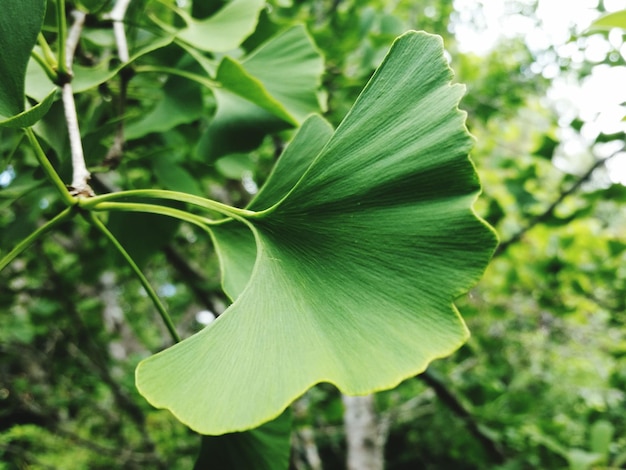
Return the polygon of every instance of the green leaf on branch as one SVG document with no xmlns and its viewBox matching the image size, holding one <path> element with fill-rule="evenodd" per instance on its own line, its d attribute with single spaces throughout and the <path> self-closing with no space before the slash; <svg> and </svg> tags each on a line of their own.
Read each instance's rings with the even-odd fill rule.
<svg viewBox="0 0 626 470">
<path fill-rule="evenodd" d="M 203 160 L 213 160 L 224 155 L 251 151 L 260 144 L 265 135 L 301 123 L 308 114 L 321 110 L 317 95 L 323 71 L 323 60 L 303 26 L 296 26 L 267 41 L 241 62 L 225 57 L 220 64 L 215 78 L 223 87 L 214 89 L 217 106 L 216 114 L 199 143 L 196 155 Z M 208 73 L 212 73 L 210 64 L 196 54 L 192 53 Z"/>
<path fill-rule="evenodd" d="M 207 129 L 199 140 L 195 153 L 198 160 L 205 161 L 212 161 L 222 156 L 234 153 L 241 153 L 248 152 L 258 147 L 266 135 L 275 132 L 286 129 L 291 125 L 260 107 L 226 90 L 215 88 L 214 93 L 217 109 Z"/>
<path fill-rule="evenodd" d="M 303 26 L 299 25 L 293 27 L 274 37 L 254 51 L 251 55 L 240 63 L 228 57 L 224 58 L 219 67 L 216 78 L 225 88 L 293 124 L 301 123 L 307 115 L 320 109 L 317 93 L 324 68 L 322 57 Z"/>
<path fill-rule="evenodd" d="M 43 22 L 46 4 L 46 0 L 3 0 L 2 5 L 2 11 L 0 18 L 0 121 L 24 112 L 25 107 L 24 84 L 27 64 L 32 50 L 35 44 Z"/>
<path fill-rule="evenodd" d="M 165 83 L 161 85 L 162 90 L 154 90 L 157 97 L 155 107 L 138 120 L 130 122 L 125 129 L 125 135 L 128 140 L 140 138 L 152 133 L 161 133 L 183 124 L 197 120 L 202 115 L 202 94 L 199 84 L 178 76 L 170 76 Z"/>
<path fill-rule="evenodd" d="M 491 229 L 473 213 L 472 205 L 479 191 L 479 180 L 467 155 L 473 144 L 458 106 L 464 87 L 450 84 L 452 73 L 445 60 L 441 38 L 413 31 L 400 37 L 351 110 L 329 140 L 327 131 L 311 132 L 314 127 L 326 128 L 317 116 L 306 122 L 289 147 L 306 152 L 285 151 L 275 172 L 293 172 L 292 187 L 271 188 L 279 178 L 272 178 L 249 208 L 258 211 L 236 223 L 247 225 L 254 238 L 256 256 L 253 265 L 224 266 L 226 284 L 233 275 L 250 278 L 241 292 L 234 281 L 235 302 L 219 318 L 197 334 L 139 364 L 136 373 L 138 390 L 156 407 L 167 408 L 189 427 L 205 434 L 219 434 L 253 428 L 280 415 L 290 403 L 317 382 L 331 382 L 346 394 L 364 394 L 396 386 L 401 381 L 422 372 L 431 360 L 451 354 L 466 340 L 469 332 L 452 302 L 479 280 L 497 241 Z M 217 248 L 225 260 L 236 247 L 218 235 Z"/>
<path fill-rule="evenodd" d="M 178 38 L 198 49 L 210 52 L 226 52 L 236 48 L 250 35 L 254 32 L 258 19 L 259 14 L 265 4 L 264 0 L 233 0 L 209 18 L 202 20 L 196 20 L 181 10 L 176 10 L 188 26 L 177 33 Z"/>
</svg>

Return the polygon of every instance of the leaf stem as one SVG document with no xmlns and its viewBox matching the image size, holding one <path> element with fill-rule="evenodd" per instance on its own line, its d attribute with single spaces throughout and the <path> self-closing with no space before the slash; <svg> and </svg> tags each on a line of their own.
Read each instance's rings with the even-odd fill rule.
<svg viewBox="0 0 626 470">
<path fill-rule="evenodd" d="M 74 209 L 73 207 L 68 207 L 52 219 L 47 222 L 17 244 L 13 250 L 12 250 L 0 259 L 0 271 L 2 270 L 21 253 L 40 237 L 53 228 L 70 217 Z"/>
<path fill-rule="evenodd" d="M 65 0 L 57 0 L 56 17 L 57 21 L 58 47 L 58 60 L 57 69 L 60 75 L 68 76 L 69 72 L 66 59 L 66 44 L 67 30 L 66 17 Z"/>
<path fill-rule="evenodd" d="M 40 65 L 50 80 L 55 84 L 58 80 L 58 74 L 54 69 L 48 62 L 48 60 L 43 57 L 38 53 L 34 49 L 31 53 L 31 55 L 36 62 Z"/>
<path fill-rule="evenodd" d="M 103 202 L 91 207 L 90 210 L 99 211 L 115 211 L 138 212 L 150 213 L 172 217 L 191 223 L 200 227 L 206 230 L 207 225 L 215 225 L 217 221 L 181 210 L 170 207 L 155 204 L 137 203 L 111 202 Z"/>
<path fill-rule="evenodd" d="M 147 73 L 151 72 L 158 73 L 162 73 L 179 76 L 196 82 L 208 88 L 214 88 L 221 87 L 221 84 L 212 80 L 206 78 L 200 75 L 183 70 L 170 67 L 144 65 L 135 67 L 135 72 L 140 73 Z"/>
<path fill-rule="evenodd" d="M 38 43 L 42 50 L 45 59 L 48 65 L 54 68 L 56 68 L 58 64 L 57 59 L 45 38 L 45 36 L 40 32 L 38 36 Z M 56 71 L 55 74 L 56 76 Z"/>
<path fill-rule="evenodd" d="M 169 332 L 172 338 L 176 342 L 180 342 L 181 340 L 167 311 L 153 288 L 141 270 L 129 254 L 99 218 L 91 212 L 87 212 L 85 216 L 115 247 L 131 268 L 140 281 L 146 292 L 157 309 Z"/>
<path fill-rule="evenodd" d="M 82 208 L 89 209 L 104 202 L 128 198 L 146 198 L 172 200 L 186 203 L 225 215 L 234 218 L 244 218 L 256 215 L 256 212 L 244 209 L 236 208 L 219 202 L 185 193 L 176 191 L 162 190 L 143 189 L 141 190 L 130 190 L 95 196 L 91 198 L 79 201 Z"/>
<path fill-rule="evenodd" d="M 68 191 L 65 185 L 56 172 L 41 147 L 32 129 L 30 128 L 25 128 L 24 131 L 35 152 L 35 155 L 44 172 L 52 183 L 56 186 L 64 202 L 68 205 L 75 205 L 76 200 Z"/>
</svg>

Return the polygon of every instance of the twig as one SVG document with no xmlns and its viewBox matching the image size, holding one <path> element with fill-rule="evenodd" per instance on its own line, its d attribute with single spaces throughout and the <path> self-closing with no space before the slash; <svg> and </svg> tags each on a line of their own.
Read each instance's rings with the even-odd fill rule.
<svg viewBox="0 0 626 470">
<path fill-rule="evenodd" d="M 93 196 L 94 194 L 88 184 L 91 175 L 86 167 L 75 104 L 72 88 L 70 83 L 65 83 L 62 87 L 62 98 L 70 142 L 71 153 L 73 172 L 72 181 L 70 190 L 72 195 L 76 196 L 83 195 Z"/>
<path fill-rule="evenodd" d="M 129 62 L 130 58 L 127 39 L 124 27 L 124 19 L 131 0 L 117 0 L 113 8 L 107 16 L 113 21 L 113 30 L 120 61 L 124 63 Z M 115 168 L 119 163 L 123 155 L 124 139 L 124 119 L 119 119 L 113 143 L 103 160 L 103 164 L 111 168 Z M 123 69 L 120 74 L 120 90 L 119 97 L 117 101 L 118 113 L 121 118 L 124 115 L 127 90 L 130 76 L 126 71 L 131 69 Z"/>
<path fill-rule="evenodd" d="M 501 255 L 512 245 L 520 241 L 525 234 L 537 225 L 550 217 L 556 209 L 564 200 L 568 196 L 575 192 L 591 177 L 595 170 L 604 165 L 607 161 L 616 155 L 612 155 L 606 158 L 597 160 L 570 188 L 560 194 L 557 199 L 553 202 L 540 214 L 529 220 L 525 226 L 508 239 L 500 243 L 495 252 L 494 257 Z"/>
<path fill-rule="evenodd" d="M 68 131 L 70 143 L 73 173 L 71 187 L 71 194 L 75 196 L 93 196 L 94 194 L 88 183 L 91 176 L 86 166 L 83 150 L 81 137 L 71 83 L 71 72 L 74 55 L 86 17 L 84 12 L 77 11 L 73 13 L 74 18 L 74 22 L 67 36 L 64 48 L 61 44 L 60 50 L 64 52 L 65 63 L 63 63 L 64 67 L 67 71 L 67 76 L 62 85 L 62 98 Z M 63 26 L 58 30 L 66 30 Z M 59 4 L 65 3 L 60 0 Z"/>
<path fill-rule="evenodd" d="M 463 420 L 467 427 L 469 432 L 479 441 L 491 459 L 496 463 L 504 463 L 505 456 L 499 444 L 481 429 L 472 415 L 457 398 L 431 370 L 428 369 L 417 377 L 434 390 L 438 398 L 458 417 Z"/>
<path fill-rule="evenodd" d="M 124 26 L 124 21 L 125 15 L 131 1 L 132 0 L 117 0 L 113 8 L 108 16 L 113 21 L 113 29 L 119 57 L 122 62 L 128 62 L 130 57 L 128 47 Z"/>
<path fill-rule="evenodd" d="M 67 37 L 65 45 L 66 63 L 68 70 L 71 70 L 74 56 L 87 15 L 86 13 L 75 9 L 72 13 L 74 20 Z"/>
</svg>

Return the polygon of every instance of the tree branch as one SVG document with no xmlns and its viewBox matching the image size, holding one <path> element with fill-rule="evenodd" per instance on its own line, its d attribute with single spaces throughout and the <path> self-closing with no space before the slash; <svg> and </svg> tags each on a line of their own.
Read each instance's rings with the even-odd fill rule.
<svg viewBox="0 0 626 470">
<path fill-rule="evenodd" d="M 352 470 L 382 470 L 384 466 L 384 439 L 379 430 L 379 425 L 374 405 L 374 395 L 356 396 L 341 395 L 344 406 L 344 422 L 347 445 L 347 469 Z"/>
<path fill-rule="evenodd" d="M 124 68 L 120 74 L 120 92 L 117 101 L 117 110 L 119 118 L 113 143 L 103 160 L 104 165 L 111 168 L 115 168 L 119 163 L 123 155 L 124 139 L 124 120 L 120 118 L 123 116 L 125 111 L 127 90 L 130 76 L 127 72 L 130 68 Z M 113 22 L 113 30 L 119 57 L 121 62 L 126 63 L 130 60 L 127 38 L 124 27 L 124 19 L 131 0 L 117 0 L 113 8 L 108 16 Z"/>
<path fill-rule="evenodd" d="M 429 368 L 417 377 L 434 390 L 437 396 L 441 401 L 445 405 L 458 417 L 465 423 L 469 431 L 480 443 L 493 462 L 500 464 L 505 462 L 505 456 L 501 448 L 499 443 L 494 440 L 482 430 L 476 420 L 455 395 L 445 385 L 441 379 L 439 379 Z"/>
<path fill-rule="evenodd" d="M 62 84 L 62 99 L 69 137 L 73 172 L 71 187 L 71 194 L 75 196 L 93 196 L 94 194 L 88 183 L 91 176 L 86 166 L 83 150 L 81 137 L 71 83 L 73 58 L 86 17 L 86 13 L 78 11 L 73 12 L 74 22 L 67 36 L 65 45 L 61 44 L 59 49 L 64 51 L 65 62 L 64 65 L 67 71 L 67 75 Z"/>
<path fill-rule="evenodd" d="M 131 1 L 132 0 L 117 0 L 113 8 L 108 16 L 113 22 L 113 26 L 114 34 L 120 60 L 125 63 L 129 61 L 129 51 L 124 26 L 124 21 L 125 15 Z"/>
<path fill-rule="evenodd" d="M 501 255 L 512 245 L 520 241 L 525 234 L 537 225 L 550 217 L 561 203 L 570 195 L 577 191 L 585 182 L 589 180 L 595 170 L 603 165 L 616 155 L 612 155 L 606 158 L 597 160 L 571 187 L 564 191 L 540 214 L 530 219 L 525 226 L 508 239 L 500 243 L 495 252 L 494 257 Z"/>
</svg>

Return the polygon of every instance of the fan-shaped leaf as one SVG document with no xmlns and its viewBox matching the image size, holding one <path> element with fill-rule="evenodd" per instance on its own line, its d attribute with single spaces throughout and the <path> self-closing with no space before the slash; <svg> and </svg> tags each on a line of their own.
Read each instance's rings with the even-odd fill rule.
<svg viewBox="0 0 626 470">
<path fill-rule="evenodd" d="M 233 0 L 212 16 L 204 20 L 196 20 L 183 12 L 179 12 L 187 24 L 186 28 L 177 33 L 178 37 L 189 44 L 201 50 L 212 52 L 225 52 L 237 48 L 249 35 L 253 33 L 257 23 L 259 14 L 265 3 L 263 0 Z"/>
<path fill-rule="evenodd" d="M 471 207 L 480 187 L 468 154 L 472 142 L 457 106 L 464 89 L 450 85 L 451 72 L 444 58 L 441 39 L 424 33 L 411 32 L 400 37 L 346 118 L 327 142 L 325 131 L 320 132 L 321 147 L 314 133 L 299 133 L 291 147 L 310 146 L 319 152 L 304 172 L 301 159 L 287 156 L 276 170 L 284 173 L 292 164 L 299 179 L 291 189 L 264 190 L 250 208 L 264 209 L 245 220 L 257 244 L 254 264 L 225 271 L 225 281 L 235 274 L 250 280 L 227 311 L 203 331 L 142 362 L 137 369 L 137 388 L 155 406 L 170 409 L 180 420 L 201 433 L 216 434 L 251 428 L 279 415 L 289 403 L 317 382 L 331 382 L 347 394 L 363 394 L 391 387 L 423 370 L 431 360 L 450 354 L 467 339 L 467 330 L 452 301 L 478 280 L 490 257 L 496 241 L 493 232 L 476 216 Z M 224 252 L 246 241 L 218 235 L 223 260 L 233 258 Z"/>
<path fill-rule="evenodd" d="M 218 69 L 217 79 L 226 88 L 274 114 L 282 119 L 293 124 L 301 123 L 307 115 L 320 109 L 317 93 L 324 68 L 322 58 L 304 27 L 300 25 L 291 28 L 274 37 L 258 48 L 240 64 L 233 59 L 225 57 Z"/>
</svg>

